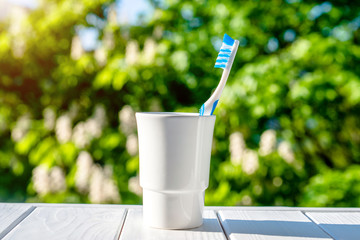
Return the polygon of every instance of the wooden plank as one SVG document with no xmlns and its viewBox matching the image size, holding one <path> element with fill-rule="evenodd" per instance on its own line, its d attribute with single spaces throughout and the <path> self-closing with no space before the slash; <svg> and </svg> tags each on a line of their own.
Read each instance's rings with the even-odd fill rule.
<svg viewBox="0 0 360 240">
<path fill-rule="evenodd" d="M 6 235 L 4 239 L 25 239 L 29 240 L 34 239 L 102 239 L 118 239 L 125 215 L 126 209 L 122 208 L 114 208 L 110 209 L 101 207 L 93 208 L 55 207 L 57 208 L 43 207 L 38 207 L 25 219 Z"/>
<path fill-rule="evenodd" d="M 304 239 L 308 240 L 312 239 L 323 240 L 332 238 L 325 233 L 315 224 L 299 211 L 219 211 L 218 214 L 224 229 L 229 239 L 234 240 L 254 239 L 259 240 L 267 240 L 272 239 L 276 240 L 295 239 L 299 240 Z"/>
<path fill-rule="evenodd" d="M 310 218 L 323 229 L 323 230 L 336 239 L 356 240 L 360 239 L 360 211 L 358 212 L 344 212 L 340 213 L 330 212 L 310 212 L 312 213 L 307 212 L 306 215 Z"/>
<path fill-rule="evenodd" d="M 0 204 L 0 239 L 6 235 L 9 232 L 26 217 L 32 212 L 35 208 L 30 205 L 25 206 L 21 205 L 5 204 Z"/>
<path fill-rule="evenodd" d="M 111 209 L 116 208 L 114 209 L 122 208 L 126 209 L 133 208 L 137 208 L 142 209 L 142 205 L 136 205 L 116 204 L 92 204 L 66 203 L 50 203 L 52 204 L 46 203 L 31 203 L 31 205 L 38 207 L 67 207 L 84 208 L 82 207 L 89 208 L 99 208 L 99 207 Z M 15 203 L 17 204 L 28 205 L 28 203 Z"/>
<path fill-rule="evenodd" d="M 148 240 L 155 239 L 153 240 L 169 239 L 173 240 L 180 239 L 216 239 L 227 240 L 222 230 L 214 211 L 204 211 L 203 217 L 204 217 L 203 225 L 197 228 L 181 230 L 171 230 L 157 229 L 149 227 L 143 225 L 142 210 L 140 209 L 129 209 L 125 223 L 122 232 L 120 236 L 120 240 L 132 240 L 141 239 Z"/>
<path fill-rule="evenodd" d="M 221 211 L 219 210 L 246 211 L 269 211 L 267 210 L 274 211 L 291 211 L 314 212 L 359 212 L 360 208 L 331 208 L 309 207 L 282 207 L 274 206 L 276 207 L 256 206 L 238 206 L 234 207 L 224 206 L 206 206 L 204 210 Z M 131 205 L 109 204 L 83 204 L 61 203 L 62 204 L 54 203 L 50 204 L 46 203 L 10 203 L 16 205 L 31 206 L 40 207 L 74 207 L 79 208 L 83 207 L 88 208 L 96 207 L 117 208 L 121 207 L 122 208 L 131 208 L 142 209 L 142 205 Z"/>
<path fill-rule="evenodd" d="M 226 206 L 206 206 L 205 209 L 208 210 L 220 211 L 221 210 L 242 211 L 291 211 L 312 212 L 359 212 L 360 208 L 340 208 L 314 207 L 281 207 L 277 206 L 273 207 L 261 206 L 238 206 L 234 207 Z"/>
</svg>

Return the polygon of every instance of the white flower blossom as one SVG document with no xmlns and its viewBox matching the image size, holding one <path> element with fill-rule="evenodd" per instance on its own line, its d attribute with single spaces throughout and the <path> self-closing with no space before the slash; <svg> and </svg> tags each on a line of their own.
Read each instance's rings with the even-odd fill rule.
<svg viewBox="0 0 360 240">
<path fill-rule="evenodd" d="M 51 168 L 49 176 L 50 180 L 50 186 L 51 192 L 62 192 L 66 190 L 66 185 L 65 174 L 62 168 L 56 166 L 52 168 Z"/>
<path fill-rule="evenodd" d="M 259 165 L 258 156 L 256 151 L 247 149 L 244 153 L 243 158 L 242 165 L 242 169 L 246 174 L 250 175 L 256 172 L 256 171 L 259 167 Z"/>
<path fill-rule="evenodd" d="M 23 57 L 26 50 L 26 41 L 22 38 L 18 37 L 14 38 L 17 40 L 13 41 L 12 42 L 12 50 L 14 57 L 18 58 L 22 58 Z"/>
<path fill-rule="evenodd" d="M 246 147 L 244 139 L 242 133 L 239 132 L 235 132 L 230 135 L 229 140 L 230 142 L 229 147 L 231 162 L 235 165 L 240 165 L 242 161 L 243 155 L 246 149 Z"/>
<path fill-rule="evenodd" d="M 34 168 L 32 173 L 33 185 L 35 191 L 40 195 L 44 195 L 50 192 L 50 178 L 48 172 L 48 170 L 45 166 L 41 165 L 40 165 L 35 168 Z"/>
<path fill-rule="evenodd" d="M 11 133 L 11 137 L 13 140 L 13 141 L 17 142 L 19 141 L 25 136 L 29 129 L 31 124 L 31 120 L 29 116 L 27 115 L 22 115 L 17 121 L 14 128 L 13 128 Z"/>
<path fill-rule="evenodd" d="M 102 170 L 100 166 L 94 165 L 92 169 L 92 173 L 90 185 L 90 190 L 89 197 L 92 203 L 101 203 L 103 200 L 104 199 L 103 194 L 103 184 L 104 178 L 102 172 Z"/>
<path fill-rule="evenodd" d="M 281 157 L 288 163 L 290 164 L 294 162 L 295 161 L 295 157 L 290 143 L 286 141 L 283 141 L 279 144 L 278 148 L 278 152 L 280 156 Z"/>
<path fill-rule="evenodd" d="M 72 126 L 71 120 L 69 116 L 65 114 L 59 117 L 56 122 L 55 133 L 56 131 L 56 136 L 58 140 L 60 143 L 64 143 L 68 142 L 71 138 L 72 134 Z"/>
<path fill-rule="evenodd" d="M 89 191 L 89 183 L 92 171 L 93 164 L 93 160 L 91 156 L 88 152 L 84 151 L 81 151 L 76 161 L 77 170 L 75 176 L 75 184 L 77 188 L 80 192 L 85 193 Z"/>
<path fill-rule="evenodd" d="M 136 124 L 135 113 L 131 107 L 127 105 L 120 110 L 119 114 L 120 128 L 123 133 L 127 135 L 129 135 L 135 131 L 136 129 Z"/>
<path fill-rule="evenodd" d="M 143 191 L 141 186 L 140 185 L 139 180 L 139 176 L 134 176 L 136 177 L 131 177 L 128 182 L 128 189 L 132 192 L 139 196 L 142 196 Z"/>
<path fill-rule="evenodd" d="M 112 165 L 105 165 L 103 168 L 103 173 L 106 178 L 111 178 L 113 175 L 113 169 Z"/>
<path fill-rule="evenodd" d="M 131 65 L 133 65 L 138 61 L 139 57 L 139 46 L 137 42 L 137 41 L 133 40 L 135 41 L 130 41 L 127 43 L 125 57 L 126 64 Z"/>
<path fill-rule="evenodd" d="M 84 54 L 84 50 L 82 46 L 81 41 L 79 36 L 75 36 L 72 38 L 71 49 L 71 58 L 75 60 L 76 60 L 80 59 L 83 54 Z"/>
<path fill-rule="evenodd" d="M 260 147 L 259 151 L 260 155 L 265 156 L 270 154 L 276 150 L 276 134 L 275 130 L 269 129 L 271 130 L 267 130 L 261 135 L 260 142 Z"/>
<path fill-rule="evenodd" d="M 117 19 L 117 13 L 114 5 L 110 6 L 108 13 L 107 19 L 108 23 L 110 23 L 112 25 L 117 25 L 118 20 Z"/>
<path fill-rule="evenodd" d="M 100 203 L 111 202 L 116 203 L 120 202 L 120 196 L 119 191 L 117 186 L 112 178 L 113 174 L 112 167 L 107 165 L 103 169 L 100 165 L 95 165 L 91 156 L 88 152 L 82 151 L 79 155 L 76 162 L 77 170 L 75 177 L 75 183 L 77 188 L 79 192 L 84 193 L 89 193 L 89 198 L 92 203 Z"/>
<path fill-rule="evenodd" d="M 93 117 L 92 117 L 88 119 L 84 122 L 79 122 L 74 128 L 72 139 L 75 144 L 78 148 L 83 148 L 89 145 L 91 141 L 95 138 L 99 138 L 101 136 L 103 128 L 106 124 L 106 115 L 104 107 L 98 104 L 95 108 Z"/>
<path fill-rule="evenodd" d="M 96 165 L 92 167 L 92 174 L 90 184 L 90 190 L 89 197 L 92 203 L 114 202 L 115 203 L 119 202 L 120 198 L 119 191 L 114 181 L 108 176 L 106 176 L 105 172 L 100 166 Z"/>
<path fill-rule="evenodd" d="M 97 48 L 94 53 L 94 57 L 98 64 L 98 65 L 102 67 L 106 65 L 107 61 L 107 54 L 106 50 L 102 47 L 98 48 Z"/>
<path fill-rule="evenodd" d="M 135 156 L 138 152 L 138 139 L 136 135 L 134 134 L 132 134 L 127 137 L 126 146 L 126 148 L 128 152 L 131 156 Z"/>
<path fill-rule="evenodd" d="M 146 65 L 152 64 L 154 60 L 156 52 L 156 42 L 151 38 L 147 38 L 144 45 L 144 49 L 142 55 L 143 64 Z"/>
<path fill-rule="evenodd" d="M 103 202 L 107 202 L 118 203 L 120 202 L 120 197 L 119 190 L 113 179 L 107 178 L 104 180 L 103 189 L 103 194 L 104 198 Z"/>
<path fill-rule="evenodd" d="M 23 57 L 27 47 L 26 42 L 23 36 L 24 34 L 29 35 L 31 35 L 32 31 L 31 30 L 28 26 L 29 25 L 28 21 L 26 21 L 27 16 L 29 15 L 29 11 L 26 8 L 18 6 L 12 6 L 9 12 L 8 13 L 6 8 L 4 12 L 2 12 L 2 16 L 8 14 L 9 14 L 9 23 L 10 23 L 8 31 L 13 41 L 11 41 L 11 49 L 15 58 L 21 58 Z M 0 6 L 3 7 L 5 6 Z"/>
<path fill-rule="evenodd" d="M 18 5 L 8 6 L 10 8 L 7 8 L 6 3 L 4 7 L 4 5 L 0 6 L 3 7 L 8 12 L 3 12 L 3 15 L 0 17 L 8 17 L 9 19 L 9 26 L 8 31 L 12 36 L 20 35 L 24 33 L 24 28 L 23 30 L 24 25 L 28 24 L 26 21 L 28 16 L 30 12 L 29 9 Z"/>
<path fill-rule="evenodd" d="M 107 121 L 106 115 L 106 111 L 103 105 L 98 104 L 95 106 L 94 115 L 93 117 L 97 123 L 97 125 L 101 127 L 101 128 L 105 126 L 106 124 L 106 119 Z"/>
<path fill-rule="evenodd" d="M 56 115 L 55 111 L 51 108 L 47 107 L 48 108 L 45 108 L 43 112 L 44 120 L 44 127 L 49 130 L 53 130 L 55 126 L 56 116 Z"/>
<path fill-rule="evenodd" d="M 33 185 L 36 192 L 41 196 L 46 195 L 46 194 L 51 192 L 52 193 L 62 192 L 66 190 L 66 185 L 65 174 L 63 170 L 59 167 L 57 165 L 50 169 L 43 165 L 40 165 L 33 169 Z"/>
<path fill-rule="evenodd" d="M 79 148 L 83 148 L 89 144 L 91 140 L 91 136 L 88 135 L 88 130 L 87 132 L 86 124 L 83 122 L 79 122 L 74 128 L 72 138 L 72 140 L 77 147 Z"/>
<path fill-rule="evenodd" d="M 94 138 L 98 138 L 100 137 L 102 133 L 103 125 L 99 121 L 94 118 L 89 118 L 91 119 L 86 120 L 85 125 L 87 132 L 91 139 Z"/>
</svg>

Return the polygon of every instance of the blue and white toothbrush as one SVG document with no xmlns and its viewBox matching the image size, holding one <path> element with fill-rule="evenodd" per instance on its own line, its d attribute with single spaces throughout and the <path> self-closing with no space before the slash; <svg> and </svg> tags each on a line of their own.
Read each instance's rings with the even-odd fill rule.
<svg viewBox="0 0 360 240">
<path fill-rule="evenodd" d="M 222 92 L 224 88 L 232 66 L 236 53 L 238 48 L 239 42 L 238 40 L 233 40 L 229 35 L 225 34 L 223 40 L 222 46 L 221 47 L 215 64 L 215 68 L 220 68 L 224 69 L 222 75 L 221 79 L 216 89 L 208 100 L 201 107 L 199 112 L 200 116 L 207 115 L 212 115 L 220 98 Z"/>
</svg>

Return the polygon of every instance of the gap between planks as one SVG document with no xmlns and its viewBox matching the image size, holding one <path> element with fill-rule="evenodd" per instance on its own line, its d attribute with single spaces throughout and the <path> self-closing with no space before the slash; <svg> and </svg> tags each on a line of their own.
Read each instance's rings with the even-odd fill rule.
<svg viewBox="0 0 360 240">
<path fill-rule="evenodd" d="M 127 219 L 127 217 L 129 209 L 127 208 L 125 208 L 124 218 L 123 219 L 121 227 L 120 225 L 120 230 L 118 235 L 117 240 L 119 240 L 125 224 L 125 222 Z"/>
<path fill-rule="evenodd" d="M 223 233 L 227 240 L 230 240 L 229 236 L 227 234 L 220 218 L 219 213 L 218 215 L 218 210 L 214 211 L 220 225 Z"/>
<path fill-rule="evenodd" d="M 16 219 L 7 227 L 0 233 L 0 239 L 4 238 L 9 232 L 10 232 L 19 224 L 33 212 L 36 208 L 35 206 L 32 206 L 23 213 Z"/>
<path fill-rule="evenodd" d="M 332 238 L 335 239 L 335 237 L 334 237 L 329 233 L 327 232 L 322 228 L 315 222 L 309 217 L 307 216 L 306 211 L 299 211 L 307 218 L 320 229 L 327 235 Z"/>
</svg>

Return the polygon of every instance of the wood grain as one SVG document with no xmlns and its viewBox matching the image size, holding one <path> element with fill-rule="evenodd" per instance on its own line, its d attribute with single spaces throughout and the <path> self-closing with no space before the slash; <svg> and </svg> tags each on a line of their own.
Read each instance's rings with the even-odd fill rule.
<svg viewBox="0 0 360 240">
<path fill-rule="evenodd" d="M 24 206 L 26 205 L 8 204 L 0 204 L 0 239 L 6 235 L 9 232 L 19 223 L 27 216 L 32 212 L 34 208 L 30 205 Z"/>
<path fill-rule="evenodd" d="M 120 240 L 134 240 L 138 239 L 147 240 L 155 239 L 153 240 L 169 239 L 173 240 L 180 239 L 216 239 L 227 240 L 222 230 L 214 211 L 205 211 L 203 216 L 204 220 L 203 225 L 197 228 L 192 229 L 178 230 L 171 230 L 157 229 L 149 227 L 143 225 L 142 213 L 142 209 L 129 209 L 126 220 L 122 232 L 120 236 Z"/>
<path fill-rule="evenodd" d="M 354 240 L 360 240 L 360 211 L 358 212 L 344 212 L 340 213 L 332 212 L 313 212 L 311 213 L 307 212 L 306 215 L 310 218 L 323 229 L 323 230 L 336 239 L 341 240 L 339 239 Z"/>
<path fill-rule="evenodd" d="M 117 239 L 124 220 L 126 209 L 120 207 L 111 209 L 99 207 L 100 208 L 85 208 L 63 207 L 49 208 L 51 207 L 37 207 L 31 214 L 6 235 L 4 239 L 25 239 L 29 240 L 34 239 L 111 239 Z"/>
<path fill-rule="evenodd" d="M 218 214 L 225 231 L 229 239 L 234 240 L 242 240 L 246 239 L 259 240 L 267 240 L 272 239 L 277 240 L 294 239 L 298 240 L 303 239 L 309 240 L 312 239 L 323 240 L 332 238 L 322 231 L 317 225 L 312 222 L 303 214 L 299 211 L 219 211 Z"/>
</svg>

